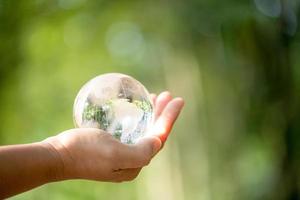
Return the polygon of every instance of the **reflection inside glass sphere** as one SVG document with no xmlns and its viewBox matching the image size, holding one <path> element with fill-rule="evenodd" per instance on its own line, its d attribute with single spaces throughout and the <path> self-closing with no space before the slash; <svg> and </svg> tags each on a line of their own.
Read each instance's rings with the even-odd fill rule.
<svg viewBox="0 0 300 200">
<path fill-rule="evenodd" d="M 153 117 L 153 106 L 148 91 L 140 82 L 129 76 L 123 74 L 113 73 L 101 75 L 91 80 L 82 87 L 75 100 L 73 111 L 73 116 L 76 127 L 84 128 L 82 127 L 98 128 L 106 131 L 122 142 L 127 144 L 136 143 L 137 140 L 145 135 L 151 125 Z"/>
</svg>

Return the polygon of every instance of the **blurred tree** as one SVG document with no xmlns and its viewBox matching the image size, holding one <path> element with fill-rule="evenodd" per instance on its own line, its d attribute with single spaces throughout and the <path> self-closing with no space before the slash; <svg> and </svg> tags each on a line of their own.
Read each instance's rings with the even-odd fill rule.
<svg viewBox="0 0 300 200">
<path fill-rule="evenodd" d="M 71 105 L 78 88 L 88 79 L 100 73 L 118 71 L 136 76 L 149 85 L 151 89 L 162 90 L 166 87 L 179 95 L 186 95 L 186 110 L 177 129 L 178 133 L 173 135 L 170 147 L 149 173 L 141 177 L 141 182 L 118 186 L 102 184 L 101 187 L 93 183 L 61 183 L 56 186 L 47 186 L 15 198 L 26 199 L 46 199 L 50 197 L 60 199 L 64 198 L 115 199 L 119 197 L 125 199 L 157 199 L 155 194 L 163 191 L 163 199 L 268 199 L 289 200 L 300 199 L 300 135 L 300 64 L 299 60 L 300 36 L 297 26 L 300 18 L 299 1 L 287 0 L 219 1 L 215 0 L 163 1 L 156 2 L 146 1 L 124 1 L 46 0 L 24 1 L 0 0 L 0 120 L 3 124 L 0 128 L 0 144 L 6 144 L 10 141 L 22 142 L 41 139 L 70 125 Z"/>
<path fill-rule="evenodd" d="M 25 1 L 20 1 L 16 3 L 12 1 L 2 0 L 0 3 L 0 53 L 1 57 L 0 62 L 0 110 L 3 110 L 4 104 L 3 102 L 1 103 L 7 94 L 5 93 L 7 92 L 6 88 L 9 88 L 8 84 L 14 84 L 14 81 L 17 81 L 17 77 L 16 73 L 19 66 L 20 61 L 22 57 L 20 49 L 21 47 L 20 39 L 22 36 L 21 28 L 22 24 L 22 20 L 24 16 L 24 7 L 23 2 Z M 0 126 L 0 142 L 2 143 L 1 137 L 3 133 Z M 0 121 L 1 119 L 6 116 L 0 115 Z"/>
</svg>

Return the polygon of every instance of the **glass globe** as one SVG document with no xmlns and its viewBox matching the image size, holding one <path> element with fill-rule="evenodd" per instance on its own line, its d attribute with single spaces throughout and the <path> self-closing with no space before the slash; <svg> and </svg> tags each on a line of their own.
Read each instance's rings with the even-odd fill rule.
<svg viewBox="0 0 300 200">
<path fill-rule="evenodd" d="M 74 102 L 73 115 L 75 126 L 81 128 L 88 127 L 101 129 L 111 134 L 123 143 L 131 144 L 132 143 L 136 143 L 137 140 L 145 135 L 151 125 L 153 117 L 153 105 L 147 90 L 142 84 L 133 78 L 127 75 L 116 73 L 111 73 L 98 76 L 86 83 L 80 90 Z"/>
</svg>

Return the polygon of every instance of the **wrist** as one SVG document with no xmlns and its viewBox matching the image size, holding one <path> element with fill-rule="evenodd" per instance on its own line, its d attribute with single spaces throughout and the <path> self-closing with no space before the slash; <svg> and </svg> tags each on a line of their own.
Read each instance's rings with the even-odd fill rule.
<svg viewBox="0 0 300 200">
<path fill-rule="evenodd" d="M 38 143 L 47 153 L 47 157 L 52 161 L 48 162 L 50 163 L 48 167 L 45 175 L 47 180 L 49 180 L 51 182 L 60 181 L 66 179 L 66 169 L 63 152 L 61 150 L 58 143 L 52 138 L 49 138 L 45 140 Z"/>
</svg>

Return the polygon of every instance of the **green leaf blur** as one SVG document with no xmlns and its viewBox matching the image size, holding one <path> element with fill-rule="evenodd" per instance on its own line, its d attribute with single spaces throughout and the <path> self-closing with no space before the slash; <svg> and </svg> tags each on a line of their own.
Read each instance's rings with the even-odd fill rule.
<svg viewBox="0 0 300 200">
<path fill-rule="evenodd" d="M 223 1 L 211 0 L 161 1 L 51 0 L 0 0 L 0 144 L 4 145 L 39 141 L 75 126 L 72 121 L 72 106 L 77 92 L 86 81 L 102 73 L 113 72 L 125 73 L 134 77 L 141 82 L 152 92 L 158 93 L 164 90 L 170 90 L 174 95 L 184 97 L 186 104 L 163 151 L 144 169 L 136 180 L 132 182 L 117 184 L 77 180 L 49 184 L 11 198 L 17 200 L 47 199 L 56 200 L 70 199 L 175 200 L 267 200 L 300 199 L 300 58 L 300 39 L 298 24 L 300 18 L 299 1 L 293 0 L 282 1 L 278 0 Z"/>
</svg>

